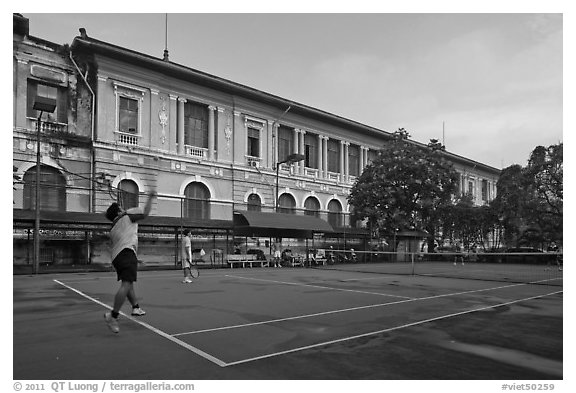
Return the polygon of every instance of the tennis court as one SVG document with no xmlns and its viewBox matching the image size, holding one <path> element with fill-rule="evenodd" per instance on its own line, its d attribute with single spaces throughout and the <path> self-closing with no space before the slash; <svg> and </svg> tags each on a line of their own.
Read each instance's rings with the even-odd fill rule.
<svg viewBox="0 0 576 393">
<path fill-rule="evenodd" d="M 124 314 L 120 320 L 121 332 L 116 335 L 110 332 L 101 315 L 110 306 L 118 284 L 113 273 L 59 274 L 14 277 L 14 379 L 175 379 L 184 380 L 353 379 L 403 380 L 414 379 L 563 379 L 563 284 L 562 272 L 531 267 L 472 264 L 454 266 L 450 263 L 430 263 L 427 272 L 415 273 L 413 264 L 357 264 L 326 266 L 322 268 L 261 268 L 202 270 L 200 278 L 192 284 L 183 284 L 181 271 L 140 272 L 136 290 L 147 315 L 138 319 Z M 130 314 L 128 304 L 122 311 Z"/>
</svg>

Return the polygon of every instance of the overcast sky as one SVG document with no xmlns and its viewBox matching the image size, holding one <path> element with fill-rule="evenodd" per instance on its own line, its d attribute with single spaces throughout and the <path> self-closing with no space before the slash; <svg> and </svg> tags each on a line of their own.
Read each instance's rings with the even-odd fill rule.
<svg viewBox="0 0 576 393">
<path fill-rule="evenodd" d="M 531 151 L 538 145 L 550 145 L 563 141 L 562 117 L 563 81 L 563 17 L 560 13 L 454 14 L 319 13 L 233 14 L 215 14 L 169 13 L 167 41 L 170 61 L 189 67 L 390 132 L 403 126 L 418 142 L 427 143 L 432 138 L 443 139 L 448 151 L 500 168 L 516 163 L 525 165 Z M 22 12 L 30 21 L 30 34 L 58 43 L 71 43 L 82 26 L 91 37 L 160 58 L 166 43 L 166 15 L 158 13 L 134 14 L 47 14 Z"/>
</svg>

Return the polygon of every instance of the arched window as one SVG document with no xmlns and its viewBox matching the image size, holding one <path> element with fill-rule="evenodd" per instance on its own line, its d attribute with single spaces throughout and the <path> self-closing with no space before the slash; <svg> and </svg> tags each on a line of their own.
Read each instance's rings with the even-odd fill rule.
<svg viewBox="0 0 576 393">
<path fill-rule="evenodd" d="M 278 212 L 288 214 L 295 214 L 296 203 L 292 195 L 285 193 L 281 195 L 280 195 L 278 203 Z"/>
<path fill-rule="evenodd" d="M 338 227 L 342 227 L 343 225 L 342 207 L 339 201 L 335 200 L 331 200 L 328 205 L 328 221 L 330 225 L 334 228 Z"/>
<path fill-rule="evenodd" d="M 57 169 L 46 165 L 40 165 L 40 210 L 59 211 L 63 212 L 66 211 L 66 179 Z M 36 184 L 36 165 L 27 171 L 23 176 L 24 190 L 24 196 L 23 205 L 24 209 L 35 210 Z"/>
<path fill-rule="evenodd" d="M 312 197 L 308 197 L 305 201 L 304 205 L 305 209 L 305 215 L 308 215 L 312 216 L 319 217 L 320 204 L 318 200 L 316 198 Z"/>
<path fill-rule="evenodd" d="M 139 190 L 137 185 L 134 181 L 125 179 L 120 181 L 118 185 L 118 203 L 125 209 L 127 209 L 139 206 Z"/>
<path fill-rule="evenodd" d="M 206 186 L 197 182 L 193 182 L 188 185 L 185 190 L 185 197 L 183 209 L 184 218 L 201 219 L 210 219 L 210 192 Z"/>
<path fill-rule="evenodd" d="M 253 193 L 248 196 L 247 201 L 247 207 L 248 211 L 261 211 L 261 199 L 258 194 Z"/>
</svg>

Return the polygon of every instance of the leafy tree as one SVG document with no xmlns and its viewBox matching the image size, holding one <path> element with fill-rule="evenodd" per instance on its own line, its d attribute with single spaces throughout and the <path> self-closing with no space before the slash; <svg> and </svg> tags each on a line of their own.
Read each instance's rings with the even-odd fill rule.
<svg viewBox="0 0 576 393">
<path fill-rule="evenodd" d="M 494 208 L 490 206 L 474 206 L 471 195 L 464 195 L 456 201 L 455 205 L 446 205 L 440 209 L 442 233 L 442 239 L 447 240 L 451 243 L 457 240 L 467 249 L 474 244 L 478 245 L 481 249 L 486 249 L 486 244 L 491 235 L 494 240 L 499 225 L 498 216 Z"/>
<path fill-rule="evenodd" d="M 540 246 L 553 241 L 562 242 L 563 218 L 563 143 L 546 147 L 538 146 L 532 151 L 527 166 L 523 168 L 516 164 L 503 170 L 497 184 L 498 190 L 497 198 L 493 202 L 493 206 L 502 220 L 505 230 L 505 240 L 508 245 L 524 243 L 536 246 Z"/>
<path fill-rule="evenodd" d="M 434 140 L 427 146 L 421 146 L 409 140 L 409 133 L 401 128 L 394 133 L 391 141 L 380 150 L 376 159 L 367 166 L 352 188 L 348 200 L 352 207 L 354 216 L 360 219 L 368 219 L 370 227 L 375 228 L 380 236 L 391 237 L 396 230 L 411 228 L 425 229 L 433 235 L 436 229 L 439 218 L 437 212 L 440 206 L 451 203 L 451 198 L 457 187 L 457 174 L 450 163 L 444 158 L 443 146 Z"/>
<path fill-rule="evenodd" d="M 522 219 L 525 215 L 524 209 L 528 205 L 529 193 L 523 174 L 523 168 L 519 165 L 515 164 L 506 168 L 502 171 L 497 184 L 498 193 L 492 204 L 501 220 L 504 230 L 504 242 L 509 245 L 514 244 L 519 236 L 522 224 Z"/>
<path fill-rule="evenodd" d="M 543 208 L 540 212 L 553 216 L 556 218 L 561 218 L 563 213 L 563 143 L 556 145 L 552 145 L 547 148 L 540 146 L 536 147 L 531 154 L 527 167 L 525 171 L 525 175 L 532 185 L 536 193 L 538 199 Z"/>
<path fill-rule="evenodd" d="M 563 143 L 547 147 L 537 146 L 531 154 L 527 166 L 524 171 L 525 180 L 532 192 L 533 197 L 526 206 L 526 222 L 530 227 L 540 229 L 541 243 L 562 242 L 563 222 Z"/>
</svg>

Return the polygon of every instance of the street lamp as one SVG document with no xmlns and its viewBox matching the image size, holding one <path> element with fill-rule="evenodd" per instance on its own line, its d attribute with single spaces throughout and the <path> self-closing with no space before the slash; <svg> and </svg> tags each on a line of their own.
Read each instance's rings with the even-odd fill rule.
<svg viewBox="0 0 576 393">
<path fill-rule="evenodd" d="M 33 105 L 33 109 L 40 112 L 37 122 L 37 134 L 36 169 L 35 205 L 35 218 L 34 241 L 34 264 L 33 266 L 34 274 L 38 273 L 40 259 L 39 255 L 40 245 L 39 233 L 40 229 L 40 142 L 41 118 L 44 112 L 53 113 L 56 108 L 56 100 L 47 97 L 37 96 Z"/>
<path fill-rule="evenodd" d="M 289 156 L 285 159 L 281 161 L 276 164 L 276 189 L 275 208 L 275 212 L 279 211 L 278 210 L 278 203 L 279 191 L 278 187 L 279 183 L 279 169 L 280 165 L 286 163 L 290 165 L 290 164 L 301 161 L 305 159 L 305 156 L 302 154 L 292 153 L 294 154 L 287 155 Z"/>
</svg>

